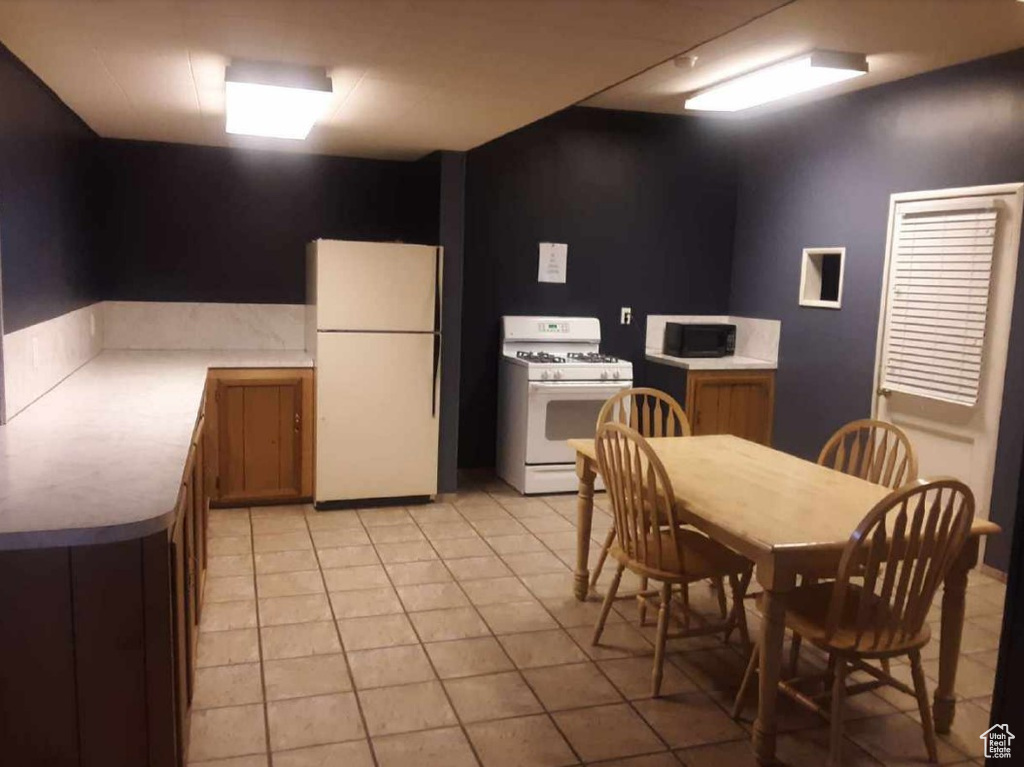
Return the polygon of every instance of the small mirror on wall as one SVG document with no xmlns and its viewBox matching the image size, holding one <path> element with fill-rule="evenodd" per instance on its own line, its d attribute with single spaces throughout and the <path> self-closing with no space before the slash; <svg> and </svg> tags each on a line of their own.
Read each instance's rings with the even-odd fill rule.
<svg viewBox="0 0 1024 767">
<path fill-rule="evenodd" d="M 842 247 L 808 248 L 803 250 L 799 304 L 803 306 L 838 309 L 841 305 L 846 248 Z"/>
</svg>

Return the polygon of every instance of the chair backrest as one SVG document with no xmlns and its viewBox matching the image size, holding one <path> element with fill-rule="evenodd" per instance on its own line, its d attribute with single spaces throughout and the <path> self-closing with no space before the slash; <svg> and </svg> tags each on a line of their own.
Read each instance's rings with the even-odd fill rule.
<svg viewBox="0 0 1024 767">
<path fill-rule="evenodd" d="M 942 478 L 929 481 L 921 480 L 890 493 L 871 510 L 850 537 L 841 559 L 829 609 L 826 627 L 828 636 L 834 636 L 842 621 L 845 629 L 854 628 L 855 649 L 866 651 L 886 650 L 911 638 L 921 630 L 936 591 L 968 537 L 974 517 L 974 497 L 969 487 L 956 479 Z"/>
<path fill-rule="evenodd" d="M 824 446 L 818 458 L 820 464 L 889 488 L 893 490 L 917 479 L 917 460 L 913 447 L 905 433 L 894 425 L 880 421 L 865 419 L 851 422 L 837 430 Z"/>
<path fill-rule="evenodd" d="M 671 560 L 684 565 L 677 537 L 678 527 L 672 487 L 663 464 L 642 435 L 624 424 L 609 422 L 599 426 L 595 442 L 598 468 L 604 481 L 612 508 L 618 544 L 636 563 L 652 571 L 665 571 Z M 663 540 L 663 525 L 668 527 L 669 541 Z M 670 544 L 675 551 L 667 550 Z"/>
<path fill-rule="evenodd" d="M 598 415 L 597 427 L 606 422 L 620 423 L 629 426 L 645 438 L 662 437 L 691 436 L 691 428 L 685 412 L 676 400 L 664 392 L 651 388 L 632 388 L 621 391 L 607 400 Z"/>
</svg>

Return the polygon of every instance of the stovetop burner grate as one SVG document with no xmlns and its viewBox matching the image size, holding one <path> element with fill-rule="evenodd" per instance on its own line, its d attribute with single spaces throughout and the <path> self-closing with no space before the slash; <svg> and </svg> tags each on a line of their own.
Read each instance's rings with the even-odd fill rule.
<svg viewBox="0 0 1024 767">
<path fill-rule="evenodd" d="M 603 363 L 607 364 L 620 362 L 620 360 L 614 356 L 596 352 L 571 352 L 567 354 L 570 360 L 575 362 L 596 363 Z"/>
<path fill-rule="evenodd" d="M 546 352 L 538 351 L 518 351 L 516 354 L 517 357 L 530 362 L 545 363 L 562 363 L 566 362 L 566 358 Z"/>
</svg>

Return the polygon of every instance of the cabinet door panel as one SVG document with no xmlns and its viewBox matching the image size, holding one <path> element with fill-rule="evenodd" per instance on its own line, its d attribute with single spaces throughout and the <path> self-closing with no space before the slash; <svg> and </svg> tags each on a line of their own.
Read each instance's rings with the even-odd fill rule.
<svg viewBox="0 0 1024 767">
<path fill-rule="evenodd" d="M 276 491 L 282 488 L 281 475 L 281 459 L 286 450 L 286 445 L 281 442 L 280 405 L 280 386 L 252 386 L 242 389 L 244 405 L 243 427 L 244 485 L 245 492 L 256 494 Z"/>
<path fill-rule="evenodd" d="M 245 392 L 243 387 L 221 384 L 218 393 L 220 414 L 220 495 L 225 499 L 244 496 L 245 486 L 245 454 L 244 450 L 245 434 Z"/>
<path fill-rule="evenodd" d="M 687 409 L 691 415 L 693 431 L 695 435 L 730 434 L 764 444 L 770 444 L 773 413 L 774 374 L 756 373 L 708 373 L 690 372 L 688 383 Z"/>
<path fill-rule="evenodd" d="M 278 469 L 278 488 L 291 490 L 295 494 L 300 494 L 299 448 L 298 419 L 300 411 L 301 389 L 296 385 L 278 387 Z"/>
<path fill-rule="evenodd" d="M 218 388 L 220 472 L 220 501 L 266 500 L 295 498 L 302 495 L 302 458 L 300 429 L 303 387 L 301 379 L 267 379 L 263 380 L 221 381 Z"/>
</svg>

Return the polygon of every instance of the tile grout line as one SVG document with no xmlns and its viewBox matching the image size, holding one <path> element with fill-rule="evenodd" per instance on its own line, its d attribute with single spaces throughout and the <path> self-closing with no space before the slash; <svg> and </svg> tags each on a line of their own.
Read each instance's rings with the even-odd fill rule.
<svg viewBox="0 0 1024 767">
<path fill-rule="evenodd" d="M 249 524 L 249 555 L 252 566 L 253 600 L 256 611 L 256 652 L 259 659 L 259 678 L 261 702 L 263 711 L 263 740 L 266 750 L 267 767 L 273 767 L 273 757 L 270 748 L 270 716 L 267 709 L 266 688 L 266 677 L 263 667 L 263 633 L 260 629 L 262 625 L 260 618 L 259 601 L 259 587 L 256 582 L 256 557 L 252 513 L 252 508 L 246 506 L 246 520 Z"/>
<path fill-rule="evenodd" d="M 462 733 L 478 765 L 484 765 L 484 761 L 481 757 L 469 734 L 467 726 L 452 699 L 444 680 L 439 674 L 432 658 L 426 648 L 426 644 L 415 624 L 408 615 L 403 602 L 403 610 L 406 617 L 420 641 L 420 646 L 437 679 Z M 414 516 L 410 514 L 414 524 L 423 536 L 452 580 L 461 593 L 476 616 L 487 628 L 491 639 L 496 643 L 511 665 L 515 668 L 514 663 L 503 646 L 497 638 L 491 627 L 479 612 L 476 605 L 472 601 L 445 561 L 431 539 L 427 536 L 420 523 Z M 392 585 L 398 593 L 390 574 L 385 566 L 385 573 Z M 462 516 L 455 506 L 451 505 L 461 517 Z M 457 639 L 449 641 L 461 641 Z M 488 674 L 481 674 L 480 677 Z"/>
<path fill-rule="evenodd" d="M 257 646 L 260 670 L 260 678 L 264 719 L 266 752 L 268 767 L 273 767 L 273 754 L 271 746 L 271 738 L 269 720 L 269 704 L 267 697 L 264 658 L 262 639 L 262 621 L 260 609 L 259 589 L 255 563 L 255 533 L 253 529 L 252 508 L 247 506 L 247 519 L 249 523 L 249 543 L 252 566 L 252 577 L 256 617 L 256 624 Z"/>
<path fill-rule="evenodd" d="M 313 532 L 309 525 L 309 518 L 304 508 L 303 519 L 306 532 L 309 536 L 325 596 L 331 614 L 333 627 L 339 642 L 342 655 L 345 661 L 346 671 L 351 687 L 351 692 L 356 704 L 365 739 L 372 762 L 375 767 L 379 767 L 379 763 L 370 733 L 361 699 L 358 693 L 355 680 L 338 621 L 323 570 L 319 549 L 313 536 Z M 357 513 L 356 518 L 359 523 L 359 529 L 366 531 Z M 332 513 L 345 513 L 344 510 Z"/>
</svg>

